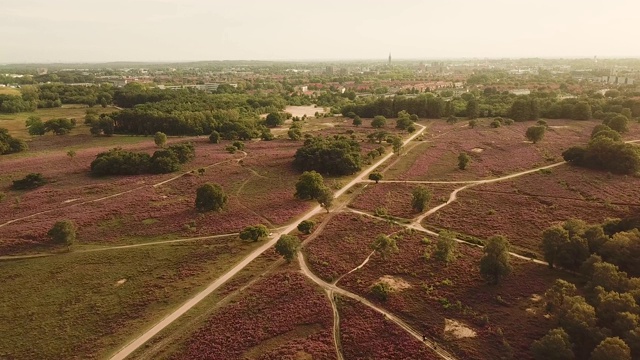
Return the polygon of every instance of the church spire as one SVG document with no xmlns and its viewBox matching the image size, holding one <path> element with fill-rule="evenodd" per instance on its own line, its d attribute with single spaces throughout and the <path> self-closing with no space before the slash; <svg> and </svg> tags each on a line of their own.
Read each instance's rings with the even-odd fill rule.
<svg viewBox="0 0 640 360">
<path fill-rule="evenodd" d="M 391 53 L 389 53 L 388 60 L 388 65 L 391 65 L 391 59 L 392 61 Z"/>
</svg>

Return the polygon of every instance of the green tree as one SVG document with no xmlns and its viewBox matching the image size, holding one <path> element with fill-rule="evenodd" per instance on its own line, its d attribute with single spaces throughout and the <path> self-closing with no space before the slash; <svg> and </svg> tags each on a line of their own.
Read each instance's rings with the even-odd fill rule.
<svg viewBox="0 0 640 360">
<path fill-rule="evenodd" d="M 288 131 L 288 137 L 292 140 L 298 140 L 302 138 L 302 133 L 299 127 L 291 127 Z"/>
<path fill-rule="evenodd" d="M 391 291 L 391 286 L 387 283 L 382 281 L 375 284 L 371 287 L 371 295 L 378 300 L 383 302 L 387 300 L 388 296 Z"/>
<path fill-rule="evenodd" d="M 268 127 L 275 127 L 280 126 L 284 124 L 284 118 L 281 113 L 274 112 L 270 112 L 267 116 L 265 120 L 265 125 Z"/>
<path fill-rule="evenodd" d="M 588 120 L 592 118 L 592 109 L 589 103 L 585 101 L 581 101 L 583 102 L 578 102 L 575 106 L 573 112 L 573 119 L 576 120 Z"/>
<path fill-rule="evenodd" d="M 464 170 L 468 167 L 467 166 L 471 159 L 465 152 L 461 152 L 458 157 L 458 166 L 460 170 Z"/>
<path fill-rule="evenodd" d="M 377 252 L 381 255 L 384 260 L 393 253 L 397 253 L 398 249 L 395 238 L 383 234 L 379 234 L 374 241 L 371 246 L 372 249 Z"/>
<path fill-rule="evenodd" d="M 622 115 L 618 115 L 609 120 L 610 121 L 604 120 L 604 124 L 610 127 L 611 129 L 616 131 L 620 133 L 624 133 L 628 131 L 629 129 L 629 120 L 626 116 Z"/>
<path fill-rule="evenodd" d="M 28 133 L 31 135 L 43 135 L 46 133 L 46 129 L 44 124 L 40 118 L 41 117 L 35 116 L 29 116 L 27 120 L 26 121 L 26 126 L 28 129 Z"/>
<path fill-rule="evenodd" d="M 216 144 L 220 142 L 220 132 L 219 134 L 216 130 L 212 131 L 209 137 L 209 141 L 212 143 L 216 143 Z"/>
<path fill-rule="evenodd" d="M 316 199 L 320 206 L 324 208 L 327 212 L 328 213 L 333 203 L 334 197 L 333 192 L 328 187 L 324 186 L 323 186 L 320 191 Z"/>
<path fill-rule="evenodd" d="M 281 236 L 278 240 L 275 245 L 275 249 L 277 253 L 284 257 L 289 264 L 294 258 L 300 246 L 300 242 L 297 236 L 289 235 L 285 235 L 287 234 Z"/>
<path fill-rule="evenodd" d="M 315 226 L 316 225 L 314 221 L 310 220 L 305 220 L 301 222 L 300 222 L 297 227 L 298 231 L 299 231 L 305 234 L 310 234 Z"/>
<path fill-rule="evenodd" d="M 64 118 L 59 118 L 57 119 L 53 119 L 49 120 L 44 123 L 45 131 L 47 132 L 51 131 L 57 135 L 64 135 L 69 133 L 75 126 L 75 120 Z"/>
<path fill-rule="evenodd" d="M 268 228 L 261 224 L 258 225 L 245 227 L 239 234 L 240 239 L 245 240 L 250 240 L 256 242 L 262 238 L 267 237 L 269 233 Z"/>
<path fill-rule="evenodd" d="M 568 297 L 575 296 L 577 290 L 575 285 L 561 279 L 556 279 L 552 287 L 547 290 L 544 295 L 547 310 L 554 312 L 564 304 L 564 299 Z"/>
<path fill-rule="evenodd" d="M 541 140 L 544 136 L 546 129 L 544 126 L 532 126 L 527 129 L 525 135 L 528 140 L 533 142 L 535 144 Z"/>
<path fill-rule="evenodd" d="M 156 132 L 154 136 L 154 141 L 157 147 L 164 147 L 167 141 L 167 135 L 161 132 Z"/>
<path fill-rule="evenodd" d="M 213 183 L 206 183 L 198 188 L 196 193 L 195 206 L 197 210 L 201 212 L 214 211 L 218 211 L 222 209 L 225 205 L 227 201 L 227 196 L 221 186 L 217 184 Z"/>
<path fill-rule="evenodd" d="M 379 172 L 373 172 L 369 174 L 368 179 L 376 182 L 376 184 L 381 180 L 383 179 L 383 175 Z"/>
<path fill-rule="evenodd" d="M 394 153 L 400 155 L 403 146 L 403 142 L 401 138 L 396 136 L 397 137 L 393 137 L 392 144 Z"/>
<path fill-rule="evenodd" d="M 480 261 L 480 272 L 487 282 L 491 284 L 498 284 L 500 280 L 511 273 L 512 267 L 510 264 L 510 256 L 509 251 L 510 245 L 507 239 L 503 236 L 494 236 L 489 238 L 483 250 L 484 254 Z"/>
<path fill-rule="evenodd" d="M 576 359 L 572 349 L 574 345 L 570 342 L 569 335 L 561 328 L 551 330 L 543 337 L 532 344 L 532 351 L 535 360 L 571 360 Z"/>
<path fill-rule="evenodd" d="M 474 119 L 478 118 L 479 114 L 479 106 L 478 101 L 474 99 L 470 99 L 467 103 L 466 110 L 466 114 L 469 119 Z"/>
<path fill-rule="evenodd" d="M 373 128 L 384 128 L 386 125 L 386 119 L 384 116 L 378 115 L 379 116 L 375 116 L 372 121 L 371 124 Z"/>
<path fill-rule="evenodd" d="M 353 119 L 352 124 L 357 127 L 361 126 L 362 124 L 362 120 L 359 115 L 358 117 L 357 114 Z"/>
<path fill-rule="evenodd" d="M 433 255 L 439 260 L 448 263 L 455 259 L 455 255 L 457 243 L 455 240 L 455 237 L 453 233 L 446 231 L 440 231 L 436 244 L 436 249 Z"/>
<path fill-rule="evenodd" d="M 70 246 L 74 244 L 76 239 L 76 233 L 77 229 L 75 225 L 72 221 L 66 220 L 57 221 L 47 234 L 53 243 L 58 244 Z"/>
<path fill-rule="evenodd" d="M 325 187 L 324 184 L 324 180 L 321 174 L 320 174 L 315 171 L 305 171 L 299 178 L 296 184 L 296 191 L 294 195 L 296 198 L 304 200 L 311 199 L 318 199 L 318 198 Z"/>
<path fill-rule="evenodd" d="M 473 129 L 473 128 L 477 127 L 478 123 L 479 122 L 475 119 L 473 119 L 469 121 L 468 126 Z"/>
<path fill-rule="evenodd" d="M 413 190 L 412 195 L 412 209 L 418 212 L 423 212 L 427 206 L 431 199 L 432 194 L 429 190 L 422 186 L 420 186 Z"/>
<path fill-rule="evenodd" d="M 611 338 L 606 338 L 595 348 L 591 354 L 590 360 L 631 360 L 631 351 L 628 345 L 621 339 L 617 337 Z"/>
<path fill-rule="evenodd" d="M 549 265 L 549 267 L 553 268 L 555 263 L 561 252 L 563 247 L 569 242 L 569 232 L 562 227 L 556 225 L 544 230 L 542 234 L 542 248 L 545 260 Z"/>
<path fill-rule="evenodd" d="M 37 188 L 43 186 L 47 183 L 47 179 L 40 173 L 31 173 L 20 179 L 12 181 L 12 189 L 17 190 L 28 190 Z"/>
</svg>

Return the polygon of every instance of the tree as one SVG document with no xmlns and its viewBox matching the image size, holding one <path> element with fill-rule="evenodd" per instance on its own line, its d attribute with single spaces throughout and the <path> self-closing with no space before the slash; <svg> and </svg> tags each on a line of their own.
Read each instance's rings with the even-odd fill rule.
<svg viewBox="0 0 640 360">
<path fill-rule="evenodd" d="M 412 209 L 418 212 L 423 212 L 427 206 L 431 199 L 431 192 L 423 186 L 420 186 L 413 190 L 412 197 Z"/>
<path fill-rule="evenodd" d="M 357 114 L 353 119 L 352 124 L 357 127 L 361 126 L 362 124 L 362 120 L 359 115 L 358 117 Z"/>
<path fill-rule="evenodd" d="M 531 347 L 533 354 L 535 360 L 571 360 L 576 359 L 572 349 L 573 345 L 570 341 L 569 336 L 562 328 L 551 329 L 544 337 L 534 342 Z"/>
<path fill-rule="evenodd" d="M 386 259 L 390 254 L 398 252 L 398 249 L 395 238 L 383 234 L 379 234 L 374 241 L 371 246 L 372 249 L 377 252 L 381 255 L 383 259 Z"/>
<path fill-rule="evenodd" d="M 40 173 L 30 173 L 22 179 L 12 181 L 12 189 L 17 190 L 28 190 L 37 188 L 45 185 L 47 182 L 46 178 Z"/>
<path fill-rule="evenodd" d="M 280 126 L 284 123 L 284 119 L 282 115 L 282 114 L 276 112 L 272 112 L 267 115 L 267 116 L 265 120 L 265 125 L 268 127 L 275 127 Z"/>
<path fill-rule="evenodd" d="M 27 120 L 26 121 L 26 125 L 28 129 L 28 133 L 31 135 L 43 135 L 46 133 L 46 129 L 44 124 L 40 118 L 41 117 L 35 116 L 29 116 Z"/>
<path fill-rule="evenodd" d="M 327 212 L 328 213 L 331 206 L 332 206 L 334 198 L 333 192 L 327 187 L 323 186 L 320 191 L 316 199 L 318 203 L 319 203 L 321 207 L 324 207 Z"/>
<path fill-rule="evenodd" d="M 507 239 L 503 236 L 494 236 L 489 238 L 483 250 L 484 254 L 480 261 L 480 272 L 487 282 L 491 284 L 498 284 L 501 279 L 510 274 L 512 267 L 510 264 L 510 256 L 509 251 L 510 245 Z"/>
<path fill-rule="evenodd" d="M 595 348 L 591 354 L 590 360 L 631 360 L 631 352 L 629 347 L 624 341 L 617 337 L 611 338 L 606 338 Z"/>
<path fill-rule="evenodd" d="M 154 136 L 154 141 L 157 147 L 164 147 L 167 141 L 167 135 L 161 132 L 156 132 Z"/>
<path fill-rule="evenodd" d="M 59 118 L 57 119 L 52 119 L 45 122 L 44 125 L 45 131 L 47 132 L 51 131 L 57 135 L 64 135 L 69 133 L 75 126 L 75 120 L 64 118 Z"/>
<path fill-rule="evenodd" d="M 592 109 L 589 103 L 585 101 L 581 101 L 583 102 L 578 102 L 575 106 L 573 112 L 573 119 L 576 120 L 588 120 L 592 118 Z"/>
<path fill-rule="evenodd" d="M 374 128 L 384 128 L 386 125 L 386 118 L 383 116 L 379 115 L 374 117 L 371 123 L 371 126 Z"/>
<path fill-rule="evenodd" d="M 196 194 L 195 206 L 197 210 L 201 212 L 214 211 L 218 211 L 223 208 L 227 201 L 227 196 L 220 185 L 213 183 L 206 183 L 198 188 Z"/>
<path fill-rule="evenodd" d="M 553 312 L 564 305 L 564 299 L 568 297 L 575 296 L 577 290 L 575 285 L 561 279 L 556 279 L 552 287 L 547 290 L 544 295 L 546 302 L 546 309 Z"/>
<path fill-rule="evenodd" d="M 324 184 L 324 180 L 321 174 L 320 174 L 315 171 L 305 171 L 299 178 L 296 184 L 296 191 L 294 195 L 296 198 L 304 200 L 311 199 L 318 199 L 318 198 L 325 187 Z"/>
<path fill-rule="evenodd" d="M 315 137 L 305 140 L 304 145 L 297 150 L 294 156 L 293 166 L 300 171 L 308 171 L 313 170 L 322 173 L 337 175 L 350 175 L 360 170 L 361 161 L 360 146 L 358 142 L 354 140 L 342 137 L 330 138 Z"/>
<path fill-rule="evenodd" d="M 373 172 L 369 174 L 368 179 L 376 182 L 376 184 L 381 180 L 383 179 L 383 175 L 379 172 Z"/>
<path fill-rule="evenodd" d="M 371 289 L 371 294 L 372 296 L 380 301 L 386 301 L 388 298 L 388 296 L 392 289 L 390 285 L 386 282 L 380 281 L 372 286 Z"/>
<path fill-rule="evenodd" d="M 220 142 L 220 132 L 219 134 L 216 130 L 212 131 L 209 137 L 209 141 L 212 143 L 216 143 L 216 144 Z"/>
<path fill-rule="evenodd" d="M 60 244 L 70 246 L 75 242 L 76 238 L 76 226 L 72 221 L 66 220 L 57 221 L 47 234 L 50 238 L 52 242 L 56 244 Z"/>
<path fill-rule="evenodd" d="M 300 246 L 300 240 L 295 236 L 286 234 L 281 236 L 278 240 L 275 245 L 275 249 L 277 253 L 284 257 L 289 264 L 295 256 Z"/>
<path fill-rule="evenodd" d="M 544 230 L 542 234 L 542 247 L 545 261 L 548 263 L 550 268 L 553 268 L 557 258 L 558 258 L 562 249 L 569 241 L 569 234 L 567 230 L 560 226 L 555 225 L 551 227 Z"/>
<path fill-rule="evenodd" d="M 537 125 L 539 126 L 533 126 L 528 128 L 526 131 L 525 135 L 528 140 L 533 142 L 535 144 L 541 140 L 544 136 L 546 129 L 544 126 Z"/>
<path fill-rule="evenodd" d="M 315 226 L 315 222 L 311 220 L 305 220 L 301 222 L 300 222 L 297 227 L 298 231 L 299 231 L 305 234 L 310 234 Z"/>
<path fill-rule="evenodd" d="M 399 156 L 403 146 L 403 142 L 401 138 L 396 136 L 397 137 L 393 137 L 392 144 L 394 153 L 398 154 Z"/>
<path fill-rule="evenodd" d="M 465 170 L 467 166 L 471 159 L 465 152 L 461 152 L 458 157 L 458 166 L 460 170 Z"/>
<path fill-rule="evenodd" d="M 258 225 L 245 227 L 239 234 L 240 239 L 245 240 L 250 240 L 256 242 L 261 239 L 269 235 L 269 232 L 267 227 L 261 224 Z"/>
<path fill-rule="evenodd" d="M 457 244 L 453 233 L 446 231 L 440 231 L 436 244 L 436 249 L 433 255 L 439 260 L 448 263 L 455 259 L 455 252 Z"/>
<path fill-rule="evenodd" d="M 474 119 L 478 118 L 479 114 L 479 105 L 476 99 L 470 99 L 467 104 L 466 109 L 466 114 L 469 119 Z"/>
<path fill-rule="evenodd" d="M 609 120 L 610 121 L 604 120 L 604 124 L 610 127 L 611 129 L 616 131 L 620 133 L 624 133 L 628 131 L 629 129 L 628 125 L 629 121 L 629 120 L 626 116 L 622 115 L 618 115 Z"/>
<path fill-rule="evenodd" d="M 298 140 L 302 138 L 302 133 L 299 127 L 291 127 L 288 131 L 288 137 L 292 140 Z"/>
<path fill-rule="evenodd" d="M 468 122 L 468 126 L 473 129 L 474 128 L 478 125 L 478 121 L 475 119 L 473 119 Z"/>
</svg>

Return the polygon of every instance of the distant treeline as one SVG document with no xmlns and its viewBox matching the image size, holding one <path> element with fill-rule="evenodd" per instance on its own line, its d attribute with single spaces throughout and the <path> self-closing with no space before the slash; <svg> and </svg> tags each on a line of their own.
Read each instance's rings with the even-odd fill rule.
<svg viewBox="0 0 640 360">
<path fill-rule="evenodd" d="M 452 116 L 473 118 L 480 117 L 508 117 L 517 121 L 534 120 L 539 118 L 587 120 L 593 118 L 603 119 L 605 114 L 610 113 L 623 114 L 628 117 L 640 117 L 640 100 L 615 93 L 608 97 L 598 94 L 576 98 L 559 99 L 555 93 L 535 92 L 531 95 L 517 96 L 512 94 L 484 92 L 482 93 L 466 93 L 461 96 L 447 99 L 431 94 L 423 94 L 413 97 L 403 96 L 358 98 L 341 106 L 340 111 L 344 116 L 351 112 L 362 117 L 372 118 L 377 115 L 382 115 L 386 117 L 394 117 L 399 111 L 405 111 L 411 114 L 415 114 L 422 118 L 439 118 Z"/>
</svg>

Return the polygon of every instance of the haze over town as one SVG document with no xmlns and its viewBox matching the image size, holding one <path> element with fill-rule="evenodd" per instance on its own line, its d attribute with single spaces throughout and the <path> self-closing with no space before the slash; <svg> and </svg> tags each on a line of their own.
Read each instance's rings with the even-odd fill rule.
<svg viewBox="0 0 640 360">
<path fill-rule="evenodd" d="M 19 63 L 141 61 L 366 59 L 383 58 L 389 51 L 398 59 L 529 57 L 627 57 L 640 56 L 640 49 L 630 38 L 640 32 L 640 2 L 633 0 L 518 0 L 393 1 L 337 0 L 320 1 L 196 0 L 121 0 L 108 1 L 58 0 L 22 0 L 18 1 L 3 1 L 0 13 L 0 33 L 5 34 L 0 52 L 0 63 Z"/>
</svg>

